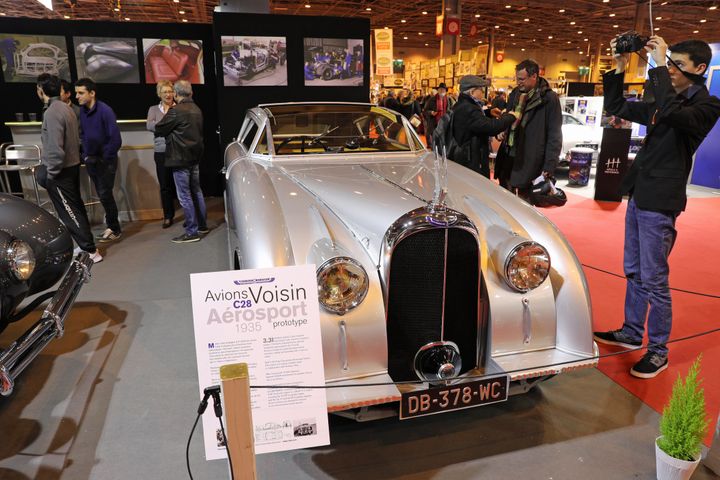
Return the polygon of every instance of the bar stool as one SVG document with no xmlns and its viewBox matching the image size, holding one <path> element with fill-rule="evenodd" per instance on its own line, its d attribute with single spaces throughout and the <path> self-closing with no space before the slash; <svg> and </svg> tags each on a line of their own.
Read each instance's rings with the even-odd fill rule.
<svg viewBox="0 0 720 480">
<path fill-rule="evenodd" d="M 2 175 L 3 187 L 6 192 L 15 195 L 25 193 L 23 192 L 12 192 L 10 181 L 8 174 L 11 172 L 16 172 L 21 175 L 24 173 L 30 173 L 32 185 L 35 193 L 37 205 L 42 206 L 45 202 L 41 202 L 38 186 L 35 177 L 35 169 L 41 165 L 41 151 L 39 145 L 2 144 L 0 152 L 0 172 Z"/>
</svg>

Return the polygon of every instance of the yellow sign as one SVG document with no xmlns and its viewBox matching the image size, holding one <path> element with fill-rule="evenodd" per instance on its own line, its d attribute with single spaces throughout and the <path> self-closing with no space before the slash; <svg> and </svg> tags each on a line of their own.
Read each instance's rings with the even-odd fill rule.
<svg viewBox="0 0 720 480">
<path fill-rule="evenodd" d="M 393 71 L 393 29 L 378 29 L 374 31 L 375 47 L 376 76 L 392 75 Z"/>
</svg>

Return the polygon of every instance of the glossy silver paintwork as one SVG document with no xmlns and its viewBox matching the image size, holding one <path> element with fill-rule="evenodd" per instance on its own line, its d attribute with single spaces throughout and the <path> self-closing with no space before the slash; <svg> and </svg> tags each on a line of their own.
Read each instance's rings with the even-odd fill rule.
<svg viewBox="0 0 720 480">
<path fill-rule="evenodd" d="M 449 161 L 446 176 L 439 175 L 434 155 L 420 149 L 409 152 L 299 155 L 253 154 L 259 133 L 248 148 L 236 141 L 227 148 L 225 155 L 227 187 L 226 196 L 230 265 L 246 269 L 308 263 L 321 264 L 334 256 L 350 256 L 360 263 L 369 275 L 370 285 L 367 297 L 359 307 L 341 316 L 321 310 L 322 338 L 327 382 L 333 384 L 392 381 L 388 376 L 384 292 L 391 247 L 410 229 L 421 228 L 437 191 L 436 182 L 447 182 L 446 207 L 457 217 L 455 225 L 475 234 L 480 247 L 480 268 L 488 300 L 490 363 L 506 370 L 528 369 L 510 374 L 513 380 L 557 373 L 569 368 L 596 365 L 596 347 L 592 340 L 592 317 L 588 287 L 576 256 L 559 230 L 535 209 L 478 174 Z M 504 251 L 520 240 L 536 241 L 546 248 L 552 261 L 551 273 L 539 288 L 523 293 L 511 289 L 503 279 Z M 327 390 L 330 411 L 399 399 L 399 390 L 392 386 Z M 272 145 L 267 108 L 251 108 L 238 136 L 239 141 L 253 120 L 269 136 L 268 145 Z M 560 361 L 573 363 L 557 367 L 546 366 Z M 407 135 L 416 135 L 404 119 Z"/>
</svg>

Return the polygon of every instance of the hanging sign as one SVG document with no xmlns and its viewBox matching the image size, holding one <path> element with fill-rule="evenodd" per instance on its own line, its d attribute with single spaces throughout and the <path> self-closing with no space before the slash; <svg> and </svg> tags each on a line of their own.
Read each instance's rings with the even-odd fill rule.
<svg viewBox="0 0 720 480">
<path fill-rule="evenodd" d="M 472 23 L 471 21 L 469 32 L 469 37 L 474 37 L 478 35 L 479 29 L 477 22 L 473 21 Z"/>
<path fill-rule="evenodd" d="M 504 59 L 504 51 L 500 52 L 496 52 L 495 57 L 495 61 L 498 63 L 502 63 Z"/>
<path fill-rule="evenodd" d="M 628 157 L 628 153 L 630 148 L 631 134 L 631 129 L 604 128 L 602 138 L 599 157 L 597 161 L 597 165 L 594 200 L 621 202 L 622 196 L 619 191 L 621 183 L 629 166 Z"/>
<path fill-rule="evenodd" d="M 255 453 L 260 454 L 329 444 L 326 392 L 321 389 L 252 389 L 254 385 L 325 385 L 316 273 L 313 264 L 286 267 L 191 274 L 190 280 L 200 396 L 206 386 L 220 384 L 220 366 L 237 363 L 247 363 L 249 367 Z M 205 453 L 208 460 L 226 458 L 227 452 L 217 419 L 209 408 L 203 418 Z M 225 404 L 225 410 L 233 407 Z"/>
<path fill-rule="evenodd" d="M 393 73 L 393 29 L 377 29 L 374 31 L 375 47 L 375 56 L 376 70 L 375 74 L 379 76 L 392 75 Z"/>
<path fill-rule="evenodd" d="M 444 34 L 448 35 L 452 35 L 456 36 L 460 34 L 460 16 L 454 16 L 448 15 L 446 18 L 445 25 Z"/>
</svg>

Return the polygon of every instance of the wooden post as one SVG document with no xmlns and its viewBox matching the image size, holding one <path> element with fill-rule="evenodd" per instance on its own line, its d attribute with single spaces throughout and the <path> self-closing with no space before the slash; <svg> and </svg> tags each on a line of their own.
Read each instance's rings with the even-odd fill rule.
<svg viewBox="0 0 720 480">
<path fill-rule="evenodd" d="M 223 401 L 225 408 L 227 443 L 227 448 L 232 460 L 233 477 L 237 480 L 257 480 L 256 470 L 253 427 L 251 407 L 249 377 L 247 363 L 224 365 L 220 367 L 220 374 L 222 385 Z"/>
</svg>

